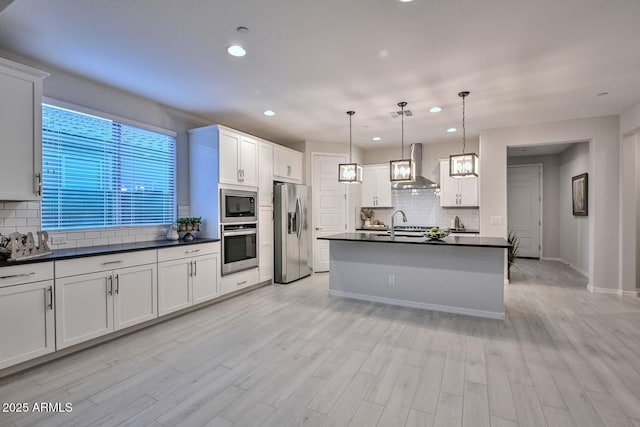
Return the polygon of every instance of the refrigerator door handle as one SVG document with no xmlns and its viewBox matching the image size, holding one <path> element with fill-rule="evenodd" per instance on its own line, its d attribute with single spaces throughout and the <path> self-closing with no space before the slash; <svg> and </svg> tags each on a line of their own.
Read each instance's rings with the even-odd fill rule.
<svg viewBox="0 0 640 427">
<path fill-rule="evenodd" d="M 301 205 L 300 200 L 301 199 L 297 198 L 296 203 L 296 209 L 297 229 L 297 236 L 299 240 L 301 237 L 302 226 L 303 222 Z"/>
</svg>

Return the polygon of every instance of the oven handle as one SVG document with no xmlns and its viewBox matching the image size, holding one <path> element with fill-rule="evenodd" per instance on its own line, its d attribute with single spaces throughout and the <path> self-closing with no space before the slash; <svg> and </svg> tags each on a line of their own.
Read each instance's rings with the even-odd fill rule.
<svg viewBox="0 0 640 427">
<path fill-rule="evenodd" d="M 257 230 L 248 230 L 246 231 L 223 231 L 222 235 L 224 236 L 222 237 L 233 236 L 248 235 L 257 234 Z"/>
</svg>

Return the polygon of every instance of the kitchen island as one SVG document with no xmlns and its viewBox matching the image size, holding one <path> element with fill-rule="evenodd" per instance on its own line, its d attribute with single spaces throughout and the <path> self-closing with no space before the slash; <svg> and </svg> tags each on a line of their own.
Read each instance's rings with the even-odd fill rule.
<svg viewBox="0 0 640 427">
<path fill-rule="evenodd" d="M 319 238 L 330 241 L 330 295 L 417 308 L 462 314 L 495 319 L 504 319 L 504 273 L 508 243 L 504 238 L 452 236 L 433 242 L 423 237 L 395 236 L 373 233 L 343 233 Z"/>
</svg>

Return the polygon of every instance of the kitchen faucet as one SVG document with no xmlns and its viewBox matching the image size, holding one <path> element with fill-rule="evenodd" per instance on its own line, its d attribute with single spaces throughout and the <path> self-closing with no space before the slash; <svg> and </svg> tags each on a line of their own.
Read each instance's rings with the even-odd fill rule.
<svg viewBox="0 0 640 427">
<path fill-rule="evenodd" d="M 401 213 L 402 215 L 403 222 L 407 222 L 407 218 L 405 214 L 402 210 L 396 209 L 398 210 L 394 210 L 391 216 L 391 230 L 390 235 L 392 240 L 393 239 L 395 238 L 395 216 L 397 213 Z"/>
</svg>

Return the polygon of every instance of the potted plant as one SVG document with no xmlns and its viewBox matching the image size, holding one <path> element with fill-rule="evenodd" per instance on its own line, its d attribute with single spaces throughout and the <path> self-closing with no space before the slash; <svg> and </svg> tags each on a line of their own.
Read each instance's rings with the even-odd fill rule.
<svg viewBox="0 0 640 427">
<path fill-rule="evenodd" d="M 202 217 L 193 217 L 189 218 L 192 229 L 192 231 L 200 231 L 200 225 L 202 221 Z"/>
<path fill-rule="evenodd" d="M 187 226 L 189 222 L 190 218 L 182 217 L 177 219 L 178 227 L 179 227 L 179 231 L 186 232 L 187 230 Z"/>
<path fill-rule="evenodd" d="M 510 280 L 510 271 L 511 267 L 516 261 L 519 249 L 519 240 L 514 231 L 510 230 L 508 234 L 507 240 L 510 245 L 508 252 L 508 280 Z"/>
</svg>

